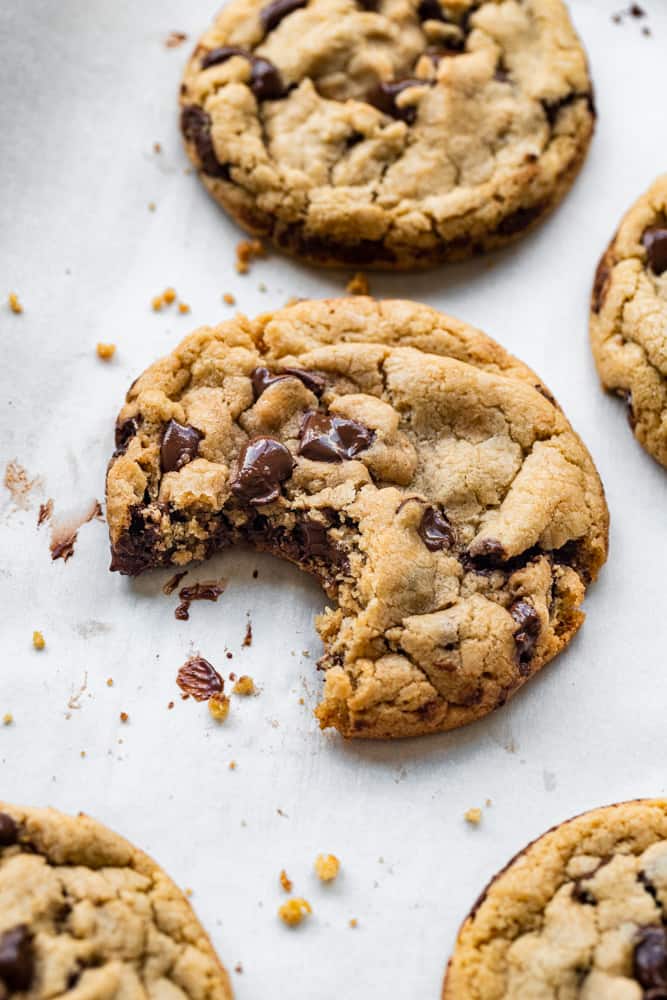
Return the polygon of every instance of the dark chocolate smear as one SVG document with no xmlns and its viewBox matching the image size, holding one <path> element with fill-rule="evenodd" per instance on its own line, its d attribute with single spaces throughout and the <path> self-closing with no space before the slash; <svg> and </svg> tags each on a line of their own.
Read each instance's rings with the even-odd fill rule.
<svg viewBox="0 0 667 1000">
<path fill-rule="evenodd" d="M 658 276 L 663 274 L 667 269 L 667 228 L 659 227 L 652 227 L 645 230 L 642 236 L 641 241 L 646 251 L 647 262 L 652 271 Z"/>
<path fill-rule="evenodd" d="M 28 991 L 32 983 L 34 974 L 34 952 L 31 933 L 25 924 L 21 924 L 0 934 L 0 980 L 10 992 Z"/>
<path fill-rule="evenodd" d="M 18 840 L 18 827 L 14 819 L 8 813 L 0 812 L 0 847 L 4 847 L 16 844 Z"/>
<path fill-rule="evenodd" d="M 313 461 L 336 462 L 352 458 L 371 445 L 375 437 L 375 432 L 356 421 L 310 410 L 305 416 L 300 431 L 299 454 Z"/>
<path fill-rule="evenodd" d="M 431 551 L 435 551 L 451 548 L 455 540 L 454 532 L 445 514 L 436 507 L 428 506 L 424 512 L 418 530 L 419 534 L 427 548 Z"/>
<path fill-rule="evenodd" d="M 326 381 L 322 376 L 295 368 L 287 368 L 278 373 L 271 373 L 267 367 L 257 367 L 250 373 L 255 401 L 271 384 L 293 377 L 298 379 L 311 391 L 320 398 L 326 387 Z"/>
<path fill-rule="evenodd" d="M 224 591 L 226 587 L 226 581 L 214 581 L 198 582 L 190 586 L 185 586 L 180 589 L 179 594 L 180 603 L 176 608 L 174 612 L 176 619 L 185 621 L 189 619 L 189 609 L 192 602 L 202 600 L 217 602 L 218 598 Z"/>
<path fill-rule="evenodd" d="M 204 435 L 195 428 L 189 425 L 182 425 L 174 420 L 170 420 L 165 429 L 162 440 L 161 449 L 161 463 L 163 473 L 177 471 L 196 457 L 198 452 L 199 443 Z"/>
<path fill-rule="evenodd" d="M 202 171 L 209 176 L 217 178 L 229 179 L 229 165 L 219 163 L 215 153 L 211 133 L 211 119 L 207 112 L 197 105 L 188 105 L 181 110 L 181 130 L 185 139 L 194 144 L 201 164 Z"/>
<path fill-rule="evenodd" d="M 517 626 L 514 636 L 519 662 L 519 668 L 522 673 L 522 668 L 526 668 L 532 657 L 535 645 L 541 632 L 541 620 L 535 608 L 531 602 L 524 598 L 516 600 L 510 607 L 509 611 Z"/>
<path fill-rule="evenodd" d="M 177 674 L 177 684 L 185 694 L 190 695 L 198 701 L 203 701 L 222 692 L 224 688 L 224 682 L 222 678 L 210 662 L 200 656 L 193 656 L 182 665 Z"/>
<path fill-rule="evenodd" d="M 255 505 L 269 503 L 277 499 L 281 492 L 281 483 L 290 477 L 295 464 L 289 449 L 279 441 L 269 437 L 257 437 L 246 443 L 239 457 L 239 465 L 237 473 L 231 484 L 231 492 L 240 499 Z"/>
<path fill-rule="evenodd" d="M 308 0 L 273 0 L 273 2 L 262 8 L 260 12 L 260 19 L 266 33 L 270 32 L 278 26 L 283 19 L 293 12 L 307 5 Z"/>
</svg>

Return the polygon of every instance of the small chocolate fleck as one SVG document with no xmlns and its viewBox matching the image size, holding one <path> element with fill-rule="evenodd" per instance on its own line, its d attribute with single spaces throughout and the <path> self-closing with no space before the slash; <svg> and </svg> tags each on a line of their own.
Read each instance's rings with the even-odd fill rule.
<svg viewBox="0 0 667 1000">
<path fill-rule="evenodd" d="M 647 262 L 652 271 L 658 276 L 663 274 L 667 269 L 667 228 L 655 227 L 646 228 L 642 236 L 641 241 L 646 251 Z"/>
<path fill-rule="evenodd" d="M 404 121 L 408 124 L 413 124 L 417 116 L 417 107 L 413 105 L 398 106 L 396 99 L 400 93 L 408 88 L 430 86 L 430 81 L 412 78 L 398 80 L 382 82 L 366 97 L 368 102 L 386 114 Z"/>
<path fill-rule="evenodd" d="M 293 377 L 298 379 L 311 391 L 320 398 L 326 387 L 326 381 L 322 376 L 295 368 L 287 368 L 278 373 L 271 373 L 267 367 L 257 367 L 250 373 L 255 401 L 272 384 Z"/>
<path fill-rule="evenodd" d="M 206 581 L 198 582 L 193 585 L 184 587 L 179 592 L 180 603 L 176 608 L 174 612 L 176 619 L 184 621 L 189 619 L 189 609 L 192 602 L 202 600 L 216 602 L 221 594 L 225 591 L 226 585 L 226 581 L 223 580 L 219 581 Z"/>
<path fill-rule="evenodd" d="M 431 551 L 435 551 L 451 548 L 455 540 L 454 532 L 445 514 L 436 507 L 428 506 L 424 512 L 418 530 L 419 534 L 427 548 Z"/>
<path fill-rule="evenodd" d="M 260 10 L 260 19 L 266 33 L 270 32 L 278 26 L 283 19 L 293 12 L 307 5 L 308 0 L 274 0 Z"/>
<path fill-rule="evenodd" d="M 314 461 L 339 462 L 345 459 L 350 459 L 370 446 L 375 438 L 375 432 L 354 420 L 333 416 L 317 411 L 308 411 L 302 422 L 300 432 L 299 454 Z"/>
<path fill-rule="evenodd" d="M 240 499 L 255 505 L 270 503 L 277 499 L 281 492 L 281 483 L 290 477 L 295 464 L 289 449 L 280 442 L 270 437 L 256 437 L 247 442 L 240 455 L 238 470 L 231 484 L 231 492 Z"/>
<path fill-rule="evenodd" d="M 237 46 L 221 46 L 207 52 L 203 57 L 201 61 L 201 69 L 205 69 L 215 65 L 222 64 L 234 56 L 240 56 L 244 58 L 251 59 L 252 57 L 251 53 L 247 50 Z"/>
<path fill-rule="evenodd" d="M 514 636 L 519 662 L 520 673 L 528 665 L 532 657 L 535 645 L 539 637 L 541 629 L 541 620 L 533 604 L 528 599 L 517 599 L 510 607 L 509 611 L 517 626 Z"/>
<path fill-rule="evenodd" d="M 14 845 L 18 840 L 18 827 L 13 817 L 6 813 L 0 811 L 0 847 L 4 847 Z"/>
<path fill-rule="evenodd" d="M 194 143 L 200 161 L 202 171 L 209 176 L 216 178 L 229 179 L 229 168 L 227 164 L 222 164 L 218 161 L 214 148 L 211 133 L 211 118 L 205 110 L 197 105 L 187 105 L 181 111 L 181 130 L 186 141 Z"/>
<path fill-rule="evenodd" d="M 162 588 L 163 592 L 167 596 L 174 592 L 181 580 L 186 576 L 188 572 L 187 570 L 182 570 L 184 571 L 177 572 L 165 582 Z"/>
<path fill-rule="evenodd" d="M 190 695 L 198 701 L 208 700 L 211 696 L 224 692 L 224 682 L 222 678 L 210 662 L 200 656 L 193 656 L 182 665 L 178 672 L 177 679 L 177 684 L 185 694 Z"/>
<path fill-rule="evenodd" d="M 34 974 L 34 952 L 31 933 L 25 924 L 21 924 L 6 931 L 0 935 L 0 981 L 11 991 L 19 992 L 28 990 L 31 986 Z"/>
<path fill-rule="evenodd" d="M 194 459 L 197 455 L 200 441 L 204 435 L 191 425 L 182 425 L 172 419 L 166 426 L 162 439 L 161 450 L 161 463 L 163 473 L 177 471 Z"/>
<path fill-rule="evenodd" d="M 652 1000 L 660 1000 L 667 996 L 667 929 L 663 926 L 645 926 L 639 929 L 633 955 L 633 975 L 635 979 L 645 990 L 645 998 Z"/>
<path fill-rule="evenodd" d="M 252 624 L 250 620 L 247 621 L 245 635 L 241 645 L 244 647 L 249 647 L 252 645 L 253 637 Z"/>
</svg>

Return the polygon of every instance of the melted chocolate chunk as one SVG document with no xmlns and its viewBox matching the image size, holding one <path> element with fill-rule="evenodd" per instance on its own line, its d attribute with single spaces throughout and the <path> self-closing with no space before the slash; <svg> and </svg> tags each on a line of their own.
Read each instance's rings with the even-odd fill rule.
<svg viewBox="0 0 667 1000">
<path fill-rule="evenodd" d="M 419 534 L 427 548 L 431 551 L 435 551 L 451 548 L 455 540 L 454 532 L 443 512 L 429 505 L 424 512 L 418 530 Z"/>
<path fill-rule="evenodd" d="M 252 58 L 251 53 L 247 50 L 237 46 L 221 46 L 206 53 L 201 60 L 201 69 L 205 69 L 215 65 L 221 64 L 234 56 L 240 56 L 248 59 Z"/>
<path fill-rule="evenodd" d="M 161 451 L 161 463 L 163 473 L 177 471 L 196 457 L 198 452 L 199 443 L 204 435 L 195 428 L 189 425 L 182 425 L 171 419 L 165 429 L 162 440 Z"/>
<path fill-rule="evenodd" d="M 653 273 L 658 276 L 663 274 L 667 269 L 667 228 L 661 227 L 652 227 L 645 230 L 642 236 L 641 241 L 646 251 L 647 262 Z"/>
<path fill-rule="evenodd" d="M 417 11 L 419 17 L 421 21 L 429 20 L 448 21 L 450 20 L 444 13 L 438 1 L 439 0 L 421 0 L 418 6 Z"/>
<path fill-rule="evenodd" d="M 202 171 L 209 176 L 224 179 L 229 179 L 229 167 L 225 164 L 220 164 L 216 156 L 211 135 L 211 119 L 207 112 L 202 108 L 196 105 L 188 105 L 181 111 L 181 130 L 185 139 L 195 145 L 200 162 Z"/>
<path fill-rule="evenodd" d="M 275 65 L 268 60 L 255 56 L 252 61 L 252 69 L 250 87 L 258 100 L 278 100 L 284 97 L 287 91 L 279 71 Z"/>
<path fill-rule="evenodd" d="M 646 926 L 639 929 L 637 941 L 634 948 L 633 961 L 633 974 L 635 979 L 645 990 L 644 996 L 649 1000 L 660 1000 L 667 995 L 667 928 L 661 926 Z"/>
<path fill-rule="evenodd" d="M 174 612 L 175 616 L 178 620 L 189 620 L 189 609 L 192 602 L 202 600 L 217 602 L 218 598 L 224 591 L 226 587 L 226 581 L 203 581 L 198 582 L 191 586 L 186 586 L 180 589 L 179 594 L 180 603 L 176 608 Z"/>
<path fill-rule="evenodd" d="M 135 436 L 139 427 L 139 422 L 137 418 L 130 418 L 121 424 L 117 424 L 115 430 L 115 440 L 116 454 L 121 454 L 125 452 L 131 438 Z"/>
<path fill-rule="evenodd" d="M 294 368 L 286 368 L 283 372 L 272 374 L 267 367 L 258 367 L 250 374 L 255 401 L 271 384 L 293 377 L 298 379 L 311 391 L 320 398 L 326 387 L 326 382 L 323 377 L 313 373 Z"/>
<path fill-rule="evenodd" d="M 18 827 L 14 819 L 8 813 L 0 812 L 0 847 L 10 846 L 18 842 Z"/>
<path fill-rule="evenodd" d="M 507 561 L 507 555 L 501 542 L 495 539 L 484 539 L 475 547 L 475 551 L 470 553 L 470 557 L 474 565 L 483 568 L 496 568 L 501 567 L 503 563 Z"/>
<path fill-rule="evenodd" d="M 289 449 L 279 441 L 269 437 L 257 437 L 246 443 L 239 457 L 239 465 L 237 473 L 231 484 L 231 492 L 240 499 L 254 505 L 269 503 L 277 499 L 281 492 L 281 483 L 290 477 L 295 464 Z"/>
<path fill-rule="evenodd" d="M 541 632 L 541 623 L 539 615 L 531 602 L 525 599 L 519 599 L 510 606 L 509 612 L 519 628 L 513 633 L 518 656 L 520 673 L 528 665 L 532 657 L 535 645 Z"/>
<path fill-rule="evenodd" d="M 192 656 L 179 670 L 177 676 L 177 684 L 185 694 L 190 695 L 198 701 L 203 701 L 224 691 L 224 681 L 212 664 L 200 656 Z"/>
<path fill-rule="evenodd" d="M 284 18 L 296 10 L 305 7 L 307 4 L 308 0 L 273 0 L 273 2 L 262 8 L 260 12 L 260 19 L 266 33 L 274 30 Z"/>
<path fill-rule="evenodd" d="M 430 85 L 430 81 L 413 78 L 408 78 L 400 80 L 381 82 L 371 93 L 367 98 L 368 102 L 386 114 L 404 121 L 409 124 L 413 124 L 417 116 L 417 108 L 413 104 L 401 107 L 397 105 L 396 98 L 401 92 L 409 88 L 417 86 L 423 87 Z"/>
<path fill-rule="evenodd" d="M 311 519 L 306 519 L 297 526 L 297 535 L 301 548 L 302 558 L 307 559 L 315 557 L 320 558 L 330 559 L 332 552 L 332 547 L 329 541 L 327 530 L 325 526 Z"/>
<path fill-rule="evenodd" d="M 306 458 L 316 461 L 331 462 L 339 462 L 345 459 L 350 459 L 371 445 L 376 433 L 356 421 L 310 410 L 305 416 L 300 429 L 300 441 L 298 452 Z"/>
<path fill-rule="evenodd" d="M 21 924 L 0 934 L 0 980 L 10 992 L 14 991 L 18 992 L 28 990 L 31 986 L 34 974 L 34 952 L 31 933 L 25 924 Z"/>
</svg>

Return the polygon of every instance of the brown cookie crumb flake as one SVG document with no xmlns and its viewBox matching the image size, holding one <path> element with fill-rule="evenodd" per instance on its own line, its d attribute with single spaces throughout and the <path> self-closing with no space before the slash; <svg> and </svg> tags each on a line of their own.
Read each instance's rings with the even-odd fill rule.
<svg viewBox="0 0 667 1000">
<path fill-rule="evenodd" d="M 32 637 L 32 643 L 35 650 L 44 650 L 46 643 L 43 634 L 39 631 L 34 631 Z"/>
<path fill-rule="evenodd" d="M 230 762 L 228 766 L 229 770 L 233 770 L 232 771 L 236 770 L 237 766 L 237 762 L 234 760 L 230 761 Z"/>
<path fill-rule="evenodd" d="M 108 679 L 107 677 L 106 683 L 107 687 L 112 687 L 114 683 L 113 678 L 109 677 Z"/>
<path fill-rule="evenodd" d="M 15 314 L 22 314 L 24 310 L 22 305 L 16 293 L 10 292 L 8 296 L 8 305 L 11 311 Z"/>
<path fill-rule="evenodd" d="M 11 726 L 14 722 L 14 718 L 11 712 L 8 712 L 3 715 L 2 721 L 4 726 Z"/>
<path fill-rule="evenodd" d="M 331 854 L 325 855 L 321 854 L 316 857 L 314 868 L 319 879 L 324 882 L 329 882 L 334 880 L 338 875 L 340 868 L 340 862 L 338 858 Z"/>
<path fill-rule="evenodd" d="M 172 701 L 170 701 L 167 706 L 168 710 L 172 710 L 174 707 L 174 702 Z"/>
<path fill-rule="evenodd" d="M 257 258 L 262 258 L 266 256 L 266 250 L 260 240 L 241 240 L 236 247 L 236 269 L 239 274 L 245 274 L 249 271 L 251 262 Z"/>
<path fill-rule="evenodd" d="M 346 285 L 346 290 L 349 294 L 356 295 L 368 295 L 370 290 L 368 280 L 366 276 L 363 272 L 356 272 Z"/>
<path fill-rule="evenodd" d="M 121 723 L 127 723 L 129 720 L 129 716 L 127 712 L 123 711 L 121 711 L 119 716 L 120 718 Z"/>
<path fill-rule="evenodd" d="M 183 42 L 187 40 L 188 36 L 186 33 L 179 31 L 171 31 L 165 40 L 165 47 L 170 48 L 174 48 L 180 46 Z"/>
<path fill-rule="evenodd" d="M 307 917 L 312 914 L 312 909 L 309 903 L 305 899 L 296 897 L 287 901 L 279 907 L 278 914 L 281 920 L 287 925 L 292 927 L 297 926 Z"/>
<path fill-rule="evenodd" d="M 229 713 L 230 705 L 230 700 L 227 696 L 220 694 L 210 698 L 208 702 L 208 708 L 211 715 L 217 722 L 221 723 L 225 721 Z"/>
<path fill-rule="evenodd" d="M 234 966 L 234 971 L 238 974 L 242 974 L 243 972 L 243 967 L 241 962 L 239 962 Z"/>
<path fill-rule="evenodd" d="M 198 702 L 208 700 L 217 695 L 222 695 L 224 688 L 224 682 L 221 676 L 209 661 L 198 655 L 189 658 L 181 667 L 178 672 L 176 682 L 185 695 L 192 695 Z"/>
<path fill-rule="evenodd" d="M 169 287 L 163 292 L 162 298 L 165 304 L 172 304 L 176 299 L 176 293 L 175 288 Z"/>
<path fill-rule="evenodd" d="M 110 361 L 114 356 L 116 349 L 116 345 L 112 343 L 106 343 L 98 342 L 96 346 L 96 351 L 97 355 L 101 360 Z"/>
<path fill-rule="evenodd" d="M 280 885 L 286 893 L 291 893 L 293 886 L 292 882 L 287 875 L 285 869 L 281 869 L 279 877 Z"/>
<path fill-rule="evenodd" d="M 354 929 L 358 927 L 358 922 L 357 918 L 350 918 L 349 923 L 349 927 Z"/>
<path fill-rule="evenodd" d="M 250 696 L 256 693 L 256 690 L 253 678 L 247 675 L 241 675 L 234 685 L 233 692 L 238 695 L 245 696 Z"/>
<path fill-rule="evenodd" d="M 53 499 L 49 498 L 46 502 L 40 504 L 37 521 L 37 527 L 40 527 L 45 521 L 50 520 L 53 512 Z"/>
<path fill-rule="evenodd" d="M 246 626 L 246 630 L 242 645 L 244 647 L 248 647 L 252 645 L 253 637 L 252 625 L 249 619 Z"/>
<path fill-rule="evenodd" d="M 235 296 L 231 293 L 224 293 L 222 297 L 225 304 L 232 306 L 236 304 Z"/>
<path fill-rule="evenodd" d="M 465 812 L 464 817 L 465 821 L 469 824 L 475 826 L 480 824 L 482 817 L 482 810 L 478 807 L 471 807 Z"/>
<path fill-rule="evenodd" d="M 190 312 L 190 307 L 187 303 L 183 302 L 179 302 L 178 307 L 178 312 L 181 314 L 186 314 Z"/>
<path fill-rule="evenodd" d="M 155 154 L 161 154 L 162 150 L 162 148 L 161 143 L 157 142 L 154 142 L 153 146 L 153 150 Z"/>
</svg>

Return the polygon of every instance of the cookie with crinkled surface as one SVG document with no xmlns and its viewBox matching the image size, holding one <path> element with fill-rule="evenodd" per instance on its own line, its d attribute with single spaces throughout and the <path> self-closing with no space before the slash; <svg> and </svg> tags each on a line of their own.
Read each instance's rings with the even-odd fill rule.
<svg viewBox="0 0 667 1000">
<path fill-rule="evenodd" d="M 646 799 L 595 809 L 552 829 L 519 853 L 485 890 L 461 928 L 444 982 L 443 1000 L 660 1000 L 667 995 L 667 933 L 664 916 L 667 900 L 667 801 Z"/>
<path fill-rule="evenodd" d="M 636 437 L 646 450 L 663 465 L 667 467 L 667 174 L 659 178 L 626 214 L 598 266 L 591 301 L 590 331 L 593 354 L 603 386 L 626 401 L 630 425 Z"/>
<path fill-rule="evenodd" d="M 357 298 L 303 302 L 251 321 L 242 316 L 188 336 L 171 354 L 148 369 L 131 387 L 117 421 L 117 448 L 107 478 L 107 510 L 114 569 L 132 575 L 154 566 L 183 565 L 240 540 L 288 558 L 315 575 L 336 604 L 317 621 L 325 645 L 326 689 L 317 713 L 323 726 L 333 725 L 347 736 L 404 736 L 451 728 L 481 717 L 500 704 L 566 645 L 581 623 L 583 594 L 607 555 L 607 513 L 602 488 L 589 454 L 538 377 L 482 333 L 426 307 L 407 302 Z"/>
<path fill-rule="evenodd" d="M 593 132 L 595 113 L 585 54 L 561 0 L 273 0 L 231 0 L 199 42 L 185 72 L 181 93 L 181 126 L 187 150 L 210 194 L 251 234 L 270 238 L 277 247 L 317 264 L 403 269 L 429 266 L 495 248 L 518 236 L 551 209 L 569 188 L 585 156 Z"/>
<path fill-rule="evenodd" d="M 0 997 L 44 1000 L 65 995 L 76 1000 L 232 1000 L 228 978 L 205 933 L 181 891 L 148 856 L 98 822 L 82 814 L 72 818 L 52 809 L 27 808 L 0 803 Z"/>
</svg>

